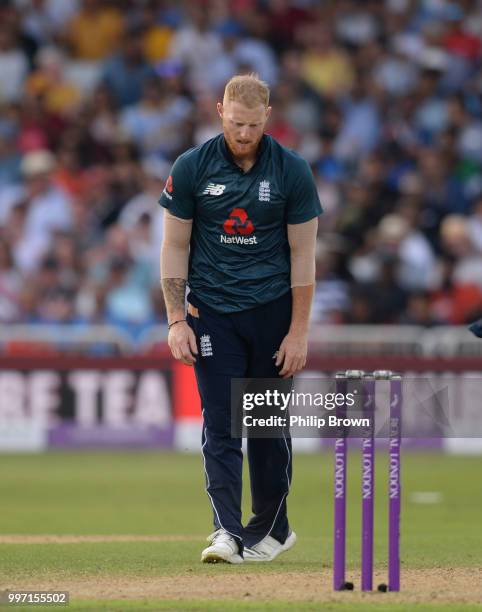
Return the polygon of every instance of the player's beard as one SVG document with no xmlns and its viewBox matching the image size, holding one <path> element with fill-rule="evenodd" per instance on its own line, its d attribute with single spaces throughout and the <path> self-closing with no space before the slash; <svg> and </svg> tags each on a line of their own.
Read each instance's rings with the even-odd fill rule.
<svg viewBox="0 0 482 612">
<path fill-rule="evenodd" d="M 234 137 L 232 137 L 225 132 L 224 135 L 227 144 L 231 153 L 235 159 L 251 159 L 256 157 L 257 152 L 261 137 L 255 141 L 246 143 L 240 142 Z"/>
</svg>

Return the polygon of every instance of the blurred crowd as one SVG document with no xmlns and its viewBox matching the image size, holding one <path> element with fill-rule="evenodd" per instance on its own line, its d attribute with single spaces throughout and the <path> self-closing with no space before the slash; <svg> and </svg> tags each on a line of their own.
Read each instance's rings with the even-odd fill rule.
<svg viewBox="0 0 482 612">
<path fill-rule="evenodd" d="M 482 6 L 475 0 L 202 0 L 195 2 L 153 0 L 0 0 L 0 323 L 111 323 L 137 335 L 152 324 L 166 319 L 159 287 L 159 249 L 162 236 L 162 215 L 157 201 L 176 155 L 220 132 L 215 104 L 232 74 L 254 71 L 271 85 L 273 110 L 268 131 L 283 144 L 297 150 L 311 163 L 325 211 L 321 219 L 317 252 L 317 285 L 312 320 L 324 323 L 462 324 L 482 314 Z"/>
</svg>

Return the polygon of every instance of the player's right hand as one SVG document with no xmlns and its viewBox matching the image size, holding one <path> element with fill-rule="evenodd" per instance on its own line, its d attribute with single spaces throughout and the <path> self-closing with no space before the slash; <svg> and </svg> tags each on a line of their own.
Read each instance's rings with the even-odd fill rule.
<svg viewBox="0 0 482 612">
<path fill-rule="evenodd" d="M 181 321 L 170 328 L 168 335 L 168 344 L 172 354 L 175 359 L 180 361 L 186 365 L 192 366 L 196 361 L 195 357 L 198 353 L 195 334 L 186 321 Z"/>
</svg>

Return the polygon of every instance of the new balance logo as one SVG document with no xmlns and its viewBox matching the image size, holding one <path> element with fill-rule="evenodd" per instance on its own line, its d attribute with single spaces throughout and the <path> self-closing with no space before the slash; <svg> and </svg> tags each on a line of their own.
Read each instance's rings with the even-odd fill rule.
<svg viewBox="0 0 482 612">
<path fill-rule="evenodd" d="M 213 354 L 212 346 L 210 336 L 211 335 L 205 334 L 200 337 L 200 344 L 201 356 L 204 357 L 212 356 Z"/>
<path fill-rule="evenodd" d="M 203 194 L 210 195 L 218 196 L 223 194 L 224 190 L 226 189 L 226 185 L 211 183 L 209 183 L 203 192 Z"/>
<path fill-rule="evenodd" d="M 269 202 L 270 200 L 270 182 L 265 180 L 264 180 L 260 182 L 259 187 L 259 201 L 265 202 Z"/>
</svg>

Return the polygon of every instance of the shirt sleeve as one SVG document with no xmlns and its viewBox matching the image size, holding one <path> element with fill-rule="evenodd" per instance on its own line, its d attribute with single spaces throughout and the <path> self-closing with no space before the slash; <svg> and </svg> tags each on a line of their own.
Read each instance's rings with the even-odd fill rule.
<svg viewBox="0 0 482 612">
<path fill-rule="evenodd" d="M 319 198 L 318 193 L 312 172 L 308 164 L 305 160 L 298 158 L 289 175 L 290 179 L 288 185 L 287 224 L 296 224 L 308 221 L 320 215 L 323 211 Z"/>
<path fill-rule="evenodd" d="M 185 219 L 191 219 L 194 217 L 195 203 L 193 185 L 193 173 L 187 159 L 181 155 L 174 163 L 159 200 L 159 204 L 168 210 L 173 216 Z"/>
</svg>

